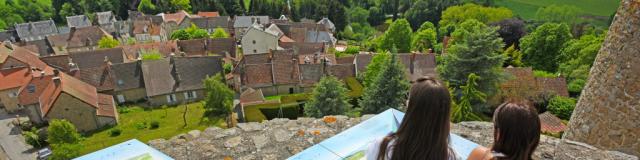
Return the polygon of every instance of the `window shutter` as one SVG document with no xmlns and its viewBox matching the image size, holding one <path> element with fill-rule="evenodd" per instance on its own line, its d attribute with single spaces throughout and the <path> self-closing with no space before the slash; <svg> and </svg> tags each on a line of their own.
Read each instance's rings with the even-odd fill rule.
<svg viewBox="0 0 640 160">
<path fill-rule="evenodd" d="M 192 91 L 193 95 L 193 97 L 194 99 L 198 97 L 197 96 L 196 91 Z"/>
<path fill-rule="evenodd" d="M 184 94 L 185 99 L 190 99 L 189 94 L 188 96 L 188 92 L 184 92 L 183 94 Z"/>
</svg>

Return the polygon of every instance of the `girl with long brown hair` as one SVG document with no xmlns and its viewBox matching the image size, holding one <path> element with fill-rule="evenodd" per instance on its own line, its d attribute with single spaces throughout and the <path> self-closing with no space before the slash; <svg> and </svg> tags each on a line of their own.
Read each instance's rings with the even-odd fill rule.
<svg viewBox="0 0 640 160">
<path fill-rule="evenodd" d="M 449 146 L 450 116 L 451 98 L 447 87 L 437 80 L 430 77 L 424 77 L 416 80 L 412 86 L 409 94 L 407 111 L 397 131 L 386 136 L 370 145 L 367 151 L 366 156 L 368 160 L 422 160 L 426 159 L 443 160 L 456 159 L 455 153 Z"/>
<path fill-rule="evenodd" d="M 493 119 L 494 123 L 494 143 L 491 148 L 479 147 L 473 150 L 467 160 L 528 160 L 532 159 L 532 155 L 539 143 L 541 128 L 537 110 L 533 107 L 520 103 L 504 103 L 495 110 Z"/>
</svg>

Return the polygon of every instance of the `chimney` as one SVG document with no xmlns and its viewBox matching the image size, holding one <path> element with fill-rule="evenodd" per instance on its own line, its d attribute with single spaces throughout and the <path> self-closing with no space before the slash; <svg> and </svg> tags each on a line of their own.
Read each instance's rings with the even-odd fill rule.
<svg viewBox="0 0 640 160">
<path fill-rule="evenodd" d="M 69 70 L 69 71 L 73 73 L 79 70 L 79 68 L 72 60 L 72 58 L 69 58 L 69 64 L 68 62 Z"/>
<path fill-rule="evenodd" d="M 68 42 L 75 33 L 77 29 L 76 27 L 70 27 L 70 31 L 68 35 L 70 36 L 67 38 L 67 40 Z"/>
<path fill-rule="evenodd" d="M 52 78 L 52 80 L 56 86 L 60 86 L 61 82 L 60 77 L 56 76 Z"/>
<path fill-rule="evenodd" d="M 56 69 L 54 69 L 53 72 L 55 77 L 58 77 L 60 73 L 60 71 Z M 44 73 L 44 72 L 45 71 L 41 72 Z"/>
<path fill-rule="evenodd" d="M 45 76 L 45 71 L 41 71 L 40 74 L 41 78 L 43 76 Z"/>
</svg>

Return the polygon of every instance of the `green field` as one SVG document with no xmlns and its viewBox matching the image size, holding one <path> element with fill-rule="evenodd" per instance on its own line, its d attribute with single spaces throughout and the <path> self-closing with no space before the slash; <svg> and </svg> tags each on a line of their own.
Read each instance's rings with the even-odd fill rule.
<svg viewBox="0 0 640 160">
<path fill-rule="evenodd" d="M 119 124 L 112 128 L 119 128 L 123 132 L 118 136 L 111 136 L 110 129 L 105 129 L 89 135 L 81 142 L 83 146 L 80 154 L 87 154 L 134 138 L 146 143 L 150 140 L 162 138 L 168 139 L 179 134 L 188 132 L 192 130 L 202 130 L 212 126 L 224 126 L 224 119 L 220 118 L 205 117 L 205 111 L 201 102 L 195 103 L 173 107 L 166 107 L 162 108 L 145 110 L 139 107 L 128 107 L 128 112 L 119 114 Z M 187 113 L 187 126 L 184 128 L 183 117 L 185 106 L 188 106 Z M 159 128 L 153 129 L 149 128 L 149 124 L 153 121 L 159 121 Z"/>
<path fill-rule="evenodd" d="M 533 19 L 538 9 L 538 8 L 554 4 L 559 5 L 569 5 L 574 6 L 580 9 L 580 14 L 583 15 L 601 16 L 607 18 L 615 12 L 619 6 L 620 0 L 496 0 L 497 5 L 502 6 L 509 8 L 514 11 L 515 14 L 525 19 Z"/>
<path fill-rule="evenodd" d="M 515 15 L 527 20 L 531 20 L 535 18 L 536 13 L 539 8 L 555 4 L 556 5 L 568 5 L 577 7 L 579 9 L 578 13 L 581 18 L 577 22 L 585 22 L 590 23 L 603 28 L 607 28 L 609 25 L 609 21 L 610 17 L 617 9 L 621 0 L 496 0 L 497 5 L 509 8 L 513 11 Z"/>
</svg>

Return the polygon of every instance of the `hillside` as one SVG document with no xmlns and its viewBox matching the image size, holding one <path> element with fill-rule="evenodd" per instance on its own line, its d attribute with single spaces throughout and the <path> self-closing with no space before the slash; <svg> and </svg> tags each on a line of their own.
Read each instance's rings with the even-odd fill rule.
<svg viewBox="0 0 640 160">
<path fill-rule="evenodd" d="M 550 5 L 569 5 L 574 6 L 580 9 L 579 13 L 584 17 L 589 17 L 589 19 L 593 19 L 595 24 L 600 25 L 604 25 L 608 26 L 607 22 L 609 18 L 616 10 L 619 5 L 620 1 L 618 0 L 496 0 L 497 5 L 506 7 L 514 11 L 515 14 L 525 19 L 533 19 L 538 9 L 538 8 Z"/>
</svg>

